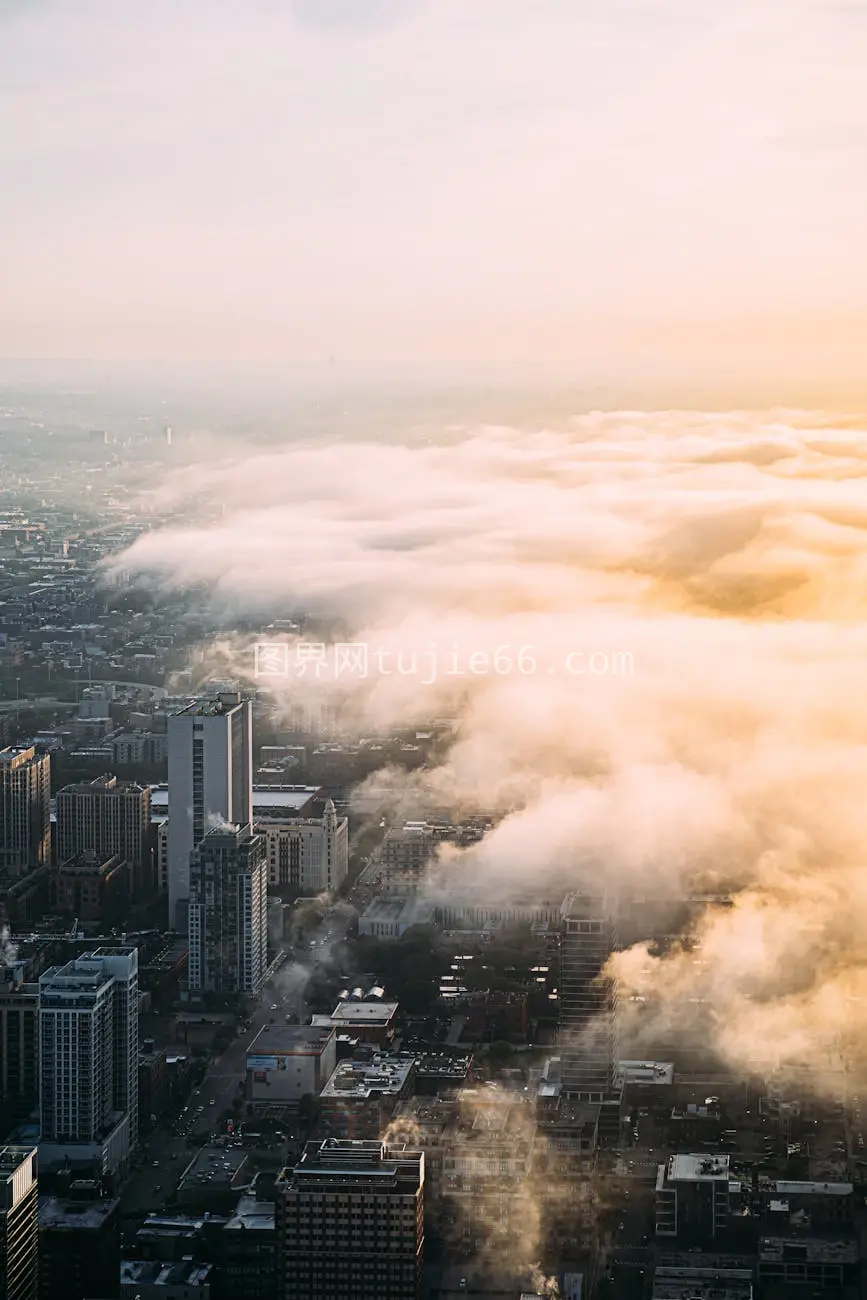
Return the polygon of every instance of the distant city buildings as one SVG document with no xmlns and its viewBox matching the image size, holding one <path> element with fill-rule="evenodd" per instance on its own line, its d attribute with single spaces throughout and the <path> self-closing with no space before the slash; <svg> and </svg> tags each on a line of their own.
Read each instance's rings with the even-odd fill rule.
<svg viewBox="0 0 867 1300">
<path fill-rule="evenodd" d="M 45 972 L 39 980 L 41 1158 L 46 1155 L 57 1163 L 99 1163 L 107 1173 L 124 1167 L 138 1136 L 138 950 L 133 947 L 105 947 Z"/>
<path fill-rule="evenodd" d="M 249 825 L 210 830 L 191 853 L 189 913 L 189 987 L 192 992 L 256 995 L 263 984 L 267 963 L 267 873 L 264 842 L 261 836 L 252 834 Z"/>
<path fill-rule="evenodd" d="M 50 864 L 51 857 L 50 757 L 46 754 L 38 754 L 34 746 L 26 747 L 8 747 L 0 751 L 0 873 L 19 877 L 34 868 Z"/>
<path fill-rule="evenodd" d="M 380 1300 L 420 1300 L 423 1282 L 425 1160 L 423 1153 L 401 1146 L 389 1147 L 379 1141 L 342 1141 L 332 1138 L 320 1143 L 309 1143 L 295 1168 L 284 1170 L 276 1185 L 277 1275 L 277 1300 L 305 1300 L 314 1295 L 320 1300 L 345 1300 L 351 1296 L 370 1296 Z"/>
<path fill-rule="evenodd" d="M 0 1146 L 0 1300 L 38 1300 L 38 1209 L 37 1150 L 31 1147 Z"/>
<path fill-rule="evenodd" d="M 212 827 L 222 824 L 249 826 L 252 821 L 252 727 L 250 702 L 236 693 L 222 692 L 213 699 L 196 701 L 168 718 L 168 775 L 169 797 L 168 859 L 169 925 L 186 930 L 186 909 L 190 896 L 190 855 Z"/>
</svg>

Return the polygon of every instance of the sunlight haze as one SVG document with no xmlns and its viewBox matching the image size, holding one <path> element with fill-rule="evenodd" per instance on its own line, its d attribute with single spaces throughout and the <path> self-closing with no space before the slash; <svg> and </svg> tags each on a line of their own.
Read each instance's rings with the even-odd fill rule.
<svg viewBox="0 0 867 1300">
<path fill-rule="evenodd" d="M 118 6 L 106 0 L 7 2 L 0 6 L 0 151 L 4 236 L 0 254 L 0 356 L 320 361 L 514 368 L 531 377 L 589 366 L 623 375 L 667 370 L 688 380 L 765 376 L 780 388 L 809 368 L 825 402 L 860 398 L 860 362 L 867 339 L 867 253 L 863 233 L 867 204 L 867 11 L 831 0 L 537 0 L 248 0 Z"/>
</svg>

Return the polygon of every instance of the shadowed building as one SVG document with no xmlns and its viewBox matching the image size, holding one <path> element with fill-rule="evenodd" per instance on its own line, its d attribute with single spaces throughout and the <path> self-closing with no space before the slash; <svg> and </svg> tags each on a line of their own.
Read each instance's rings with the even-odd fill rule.
<svg viewBox="0 0 867 1300">
<path fill-rule="evenodd" d="M 264 840 L 246 825 L 220 828 L 208 832 L 191 855 L 189 913 L 189 983 L 191 991 L 229 995 L 240 994 L 255 995 L 263 984 L 267 964 L 267 871 Z"/>
<path fill-rule="evenodd" d="M 332 1138 L 320 1143 L 309 1143 L 297 1167 L 283 1171 L 275 1186 L 277 1239 L 277 1300 L 345 1300 L 353 1296 L 370 1296 L 380 1300 L 418 1300 L 422 1292 L 424 1229 L 424 1153 L 402 1147 L 389 1147 L 377 1141 L 342 1141 Z"/>
<path fill-rule="evenodd" d="M 617 994 L 614 980 L 605 973 L 605 967 L 616 946 L 616 928 L 610 900 L 601 895 L 575 893 L 565 898 L 562 910 L 563 931 L 561 943 L 560 1004 L 560 1030 L 561 1086 L 564 1093 L 593 1102 L 602 1102 L 614 1091 L 617 1062 Z"/>
</svg>

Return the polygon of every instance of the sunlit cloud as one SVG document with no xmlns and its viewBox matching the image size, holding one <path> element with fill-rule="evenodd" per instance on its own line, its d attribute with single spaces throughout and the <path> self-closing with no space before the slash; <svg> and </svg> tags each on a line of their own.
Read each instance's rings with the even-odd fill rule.
<svg viewBox="0 0 867 1300">
<path fill-rule="evenodd" d="M 720 1049 L 734 1060 L 792 1063 L 812 1044 L 823 1060 L 867 1026 L 860 1010 L 867 938 L 859 872 L 867 833 L 867 708 L 863 686 L 867 647 L 867 515 L 862 502 L 867 432 L 802 412 L 710 414 L 675 412 L 594 414 L 530 435 L 506 428 L 469 429 L 423 446 L 365 444 L 290 446 L 249 456 L 213 457 L 162 484 L 156 498 L 165 508 L 190 510 L 201 495 L 225 503 L 220 521 L 162 528 L 142 536 L 115 565 L 166 589 L 203 582 L 220 610 L 267 621 L 306 609 L 340 618 L 352 644 L 366 647 L 367 672 L 337 674 L 287 659 L 286 679 L 273 683 L 276 701 L 326 696 L 360 729 L 459 717 L 456 738 L 442 764 L 416 774 L 381 772 L 374 783 L 398 788 L 406 808 L 503 809 L 507 815 L 480 847 L 443 853 L 432 888 L 454 884 L 504 896 L 534 884 L 555 891 L 590 874 L 628 892 L 735 891 L 736 907 L 708 915 L 699 928 Z M 695 980 L 694 955 L 674 952 L 665 961 L 638 950 L 617 958 L 626 988 L 653 987 L 658 1006 L 646 1024 L 677 1023 Z M 252 637 L 228 633 L 205 663 L 254 682 Z M 791 943 L 810 957 L 792 962 Z"/>
</svg>

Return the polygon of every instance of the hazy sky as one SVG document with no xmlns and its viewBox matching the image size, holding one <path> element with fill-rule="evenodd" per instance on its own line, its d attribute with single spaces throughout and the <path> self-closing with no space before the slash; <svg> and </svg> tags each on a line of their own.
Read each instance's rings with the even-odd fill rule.
<svg viewBox="0 0 867 1300">
<path fill-rule="evenodd" d="M 0 0 L 0 356 L 205 357 L 440 361 L 514 366 L 532 372 L 598 364 L 744 367 L 771 372 L 811 370 L 843 388 L 855 381 L 867 341 L 867 94 L 867 5 L 858 0 L 386 0 L 75 0 Z"/>
</svg>

